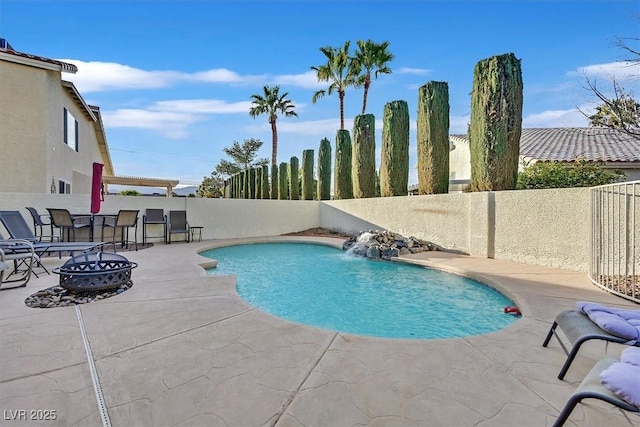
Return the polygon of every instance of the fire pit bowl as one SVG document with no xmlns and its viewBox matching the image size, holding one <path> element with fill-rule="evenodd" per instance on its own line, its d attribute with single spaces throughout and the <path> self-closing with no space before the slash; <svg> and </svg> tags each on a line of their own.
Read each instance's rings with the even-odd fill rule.
<svg viewBox="0 0 640 427">
<path fill-rule="evenodd" d="M 59 285 L 68 290 L 79 291 L 83 292 L 90 291 L 95 291 L 114 288 L 127 283 L 131 278 L 131 270 L 137 266 L 136 262 L 131 262 L 123 256 L 113 253 L 97 251 L 99 252 L 91 252 L 73 256 L 61 266 L 52 270 L 55 273 L 60 275 Z"/>
</svg>

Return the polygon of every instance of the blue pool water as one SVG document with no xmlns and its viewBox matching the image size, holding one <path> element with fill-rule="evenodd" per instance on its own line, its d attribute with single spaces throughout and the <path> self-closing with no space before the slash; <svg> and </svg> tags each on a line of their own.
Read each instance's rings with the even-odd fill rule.
<svg viewBox="0 0 640 427">
<path fill-rule="evenodd" d="M 203 251 L 201 255 L 218 260 L 218 267 L 207 270 L 210 275 L 237 275 L 237 290 L 240 296 L 252 305 L 276 316 L 296 322 L 332 330 L 377 337 L 427 339 L 460 337 L 487 333 L 504 328 L 516 320 L 513 316 L 504 313 L 504 307 L 513 303 L 497 291 L 474 280 L 428 268 L 392 262 L 375 261 L 349 255 L 338 249 L 321 245 L 298 243 L 259 243 L 231 246 Z"/>
</svg>

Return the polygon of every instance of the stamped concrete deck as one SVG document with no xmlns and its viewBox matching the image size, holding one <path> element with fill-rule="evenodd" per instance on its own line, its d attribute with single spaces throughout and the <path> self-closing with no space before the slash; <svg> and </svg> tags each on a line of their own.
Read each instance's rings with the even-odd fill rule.
<svg viewBox="0 0 640 427">
<path fill-rule="evenodd" d="M 556 314 L 582 299 L 618 306 L 638 306 L 595 288 L 584 274 L 542 267 L 436 252 L 408 256 L 411 261 L 469 275 L 494 285 L 513 298 L 524 314 L 520 320 L 497 333 L 458 339 L 436 340 L 404 340 L 371 338 L 318 329 L 285 321 L 251 307 L 236 295 L 234 277 L 208 277 L 199 264 L 206 261 L 196 251 L 225 241 L 206 241 L 195 243 L 176 243 L 125 254 L 140 265 L 133 272 L 134 287 L 117 297 L 69 308 L 37 309 L 27 308 L 22 301 L 35 291 L 57 284 L 58 275 L 34 277 L 27 287 L 0 292 L 0 406 L 3 426 L 38 425 L 104 426 L 100 408 L 102 404 L 111 426 L 540 426 L 551 425 L 565 402 L 594 363 L 604 355 L 619 356 L 622 346 L 587 343 L 562 382 L 556 378 L 565 357 L 555 339 L 547 349 L 540 346 Z M 602 402 L 577 407 L 567 425 L 588 426 L 640 426 L 640 417 L 631 413 L 626 416 Z M 96 399 L 87 353 L 93 357 L 103 401 Z M 295 237 L 276 240 L 312 240 L 339 246 L 343 240 Z M 30 420 L 47 414 L 39 411 L 55 411 L 55 421 Z M 48 257 L 45 264 L 51 268 L 65 261 Z M 84 345 L 83 330 L 87 338 L 89 353 Z"/>
</svg>

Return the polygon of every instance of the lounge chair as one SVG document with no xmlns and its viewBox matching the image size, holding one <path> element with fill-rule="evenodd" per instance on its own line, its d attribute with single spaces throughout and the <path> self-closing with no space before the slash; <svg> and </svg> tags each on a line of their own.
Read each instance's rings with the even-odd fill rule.
<svg viewBox="0 0 640 427">
<path fill-rule="evenodd" d="M 4 240 L 0 242 L 0 290 L 3 290 L 26 286 L 33 272 L 34 265 L 39 262 L 39 258 L 35 251 L 32 243 L 26 240 L 18 239 Z M 5 283 L 17 284 L 6 288 L 1 286 Z M 13 263 L 13 268 L 9 265 Z"/>
<path fill-rule="evenodd" d="M 571 310 L 565 310 L 558 314 L 549 331 L 542 346 L 546 348 L 552 336 L 555 336 L 566 355 L 568 356 L 558 375 L 558 379 L 562 380 L 576 356 L 582 344 L 587 341 L 596 339 L 616 343 L 635 346 L 640 346 L 640 340 L 635 340 L 631 337 L 627 337 L 613 334 L 603 329 L 588 316 L 581 308 Z M 569 350 L 556 331 L 556 327 L 560 327 L 564 334 L 571 344 L 571 349 Z M 580 302 L 577 307 L 581 307 L 587 304 L 597 305 L 596 304 Z M 638 313 L 640 316 L 640 309 Z"/>
<path fill-rule="evenodd" d="M 565 423 L 578 403 L 585 399 L 596 399 L 604 401 L 624 410 L 636 413 L 640 412 L 640 407 L 631 402 L 638 399 L 640 379 L 640 366 L 631 365 L 623 366 L 628 350 L 635 350 L 640 352 L 640 349 L 630 348 L 623 351 L 621 359 L 607 358 L 600 360 L 591 370 L 568 400 L 552 427 L 560 427 Z M 635 394 L 635 398 L 630 395 Z M 635 387 L 635 391 L 631 390 Z M 626 399 L 621 398 L 626 396 Z"/>
<path fill-rule="evenodd" d="M 169 214 L 167 228 L 167 243 L 170 244 L 171 242 L 171 234 L 185 234 L 185 241 L 189 243 L 190 233 L 190 229 L 189 224 L 186 217 L 186 211 L 181 210 L 179 211 L 170 211 Z"/>
</svg>

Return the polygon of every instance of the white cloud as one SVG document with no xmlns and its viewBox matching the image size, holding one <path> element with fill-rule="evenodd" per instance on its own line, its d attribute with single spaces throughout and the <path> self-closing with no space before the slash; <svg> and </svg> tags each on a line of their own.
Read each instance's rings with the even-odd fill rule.
<svg viewBox="0 0 640 427">
<path fill-rule="evenodd" d="M 116 63 L 104 62 L 87 62 L 76 60 L 63 59 L 62 61 L 76 65 L 78 69 L 78 73 L 65 75 L 68 80 L 72 81 L 81 93 L 85 93 L 123 89 L 147 89 L 167 87 L 177 80 L 184 79 L 186 75 L 182 73 L 174 71 L 147 71 Z"/>
<path fill-rule="evenodd" d="M 523 118 L 523 128 L 540 128 L 563 127 L 584 127 L 588 125 L 588 121 L 578 108 L 572 108 L 574 109 L 562 110 L 549 110 L 529 115 Z M 580 107 L 584 111 L 588 111 L 586 107 Z"/>
<path fill-rule="evenodd" d="M 278 120 L 277 125 L 278 132 L 309 136 L 334 137 L 339 127 L 339 118 L 327 119 L 311 121 L 302 121 L 294 120 L 282 121 Z M 270 126 L 264 119 L 263 123 L 245 127 L 245 130 L 249 132 L 261 132 L 270 131 Z M 346 119 L 344 126 L 348 128 Z"/>
<path fill-rule="evenodd" d="M 225 68 L 214 69 L 190 73 L 168 70 L 161 70 L 149 71 L 117 63 L 94 61 L 89 62 L 70 59 L 62 59 L 60 60 L 77 66 L 79 72 L 64 76 L 74 83 L 81 93 L 86 93 L 116 90 L 165 88 L 180 82 L 194 82 L 214 84 L 261 85 L 266 83 L 310 89 L 317 89 L 323 87 L 323 83 L 318 82 L 314 71 L 298 74 L 268 75 L 243 75 Z"/>
<path fill-rule="evenodd" d="M 230 70 L 223 68 L 218 69 L 213 69 L 202 72 L 198 72 L 188 75 L 187 80 L 197 82 L 218 84 L 222 83 L 238 85 L 258 85 L 263 84 L 268 77 L 267 75 L 242 75 Z"/>
<path fill-rule="evenodd" d="M 151 106 L 149 110 L 160 111 L 175 112 L 199 114 L 219 114 L 242 113 L 247 114 L 251 106 L 251 102 L 247 101 L 232 103 L 228 103 L 222 100 L 210 99 L 186 99 L 182 100 L 158 101 Z"/>
<path fill-rule="evenodd" d="M 325 82 L 318 82 L 317 77 L 315 71 L 308 71 L 301 74 L 293 74 L 277 75 L 270 78 L 270 81 L 275 84 L 287 86 L 292 86 L 309 89 L 319 89 L 326 86 L 328 84 Z"/>
<path fill-rule="evenodd" d="M 467 114 L 463 116 L 450 116 L 450 134 L 467 134 L 469 121 L 471 116 Z"/>
<path fill-rule="evenodd" d="M 419 68 L 403 67 L 398 68 L 400 69 L 394 70 L 394 73 L 401 74 L 426 75 L 432 72 L 432 70 L 428 69 Z"/>
<path fill-rule="evenodd" d="M 202 119 L 203 118 L 196 115 L 174 112 L 141 110 L 139 109 L 121 109 L 114 111 L 105 111 L 101 113 L 106 127 L 115 128 L 134 128 L 151 130 L 171 139 L 179 139 L 187 137 L 186 127 Z"/>
<path fill-rule="evenodd" d="M 585 76 L 592 79 L 602 78 L 611 79 L 615 79 L 620 82 L 636 79 L 640 77 L 640 68 L 637 63 L 627 61 L 626 61 L 589 65 L 581 67 L 574 71 L 567 72 L 567 76 Z"/>
</svg>

